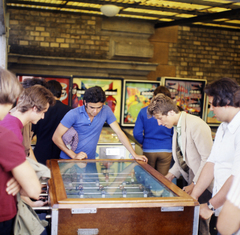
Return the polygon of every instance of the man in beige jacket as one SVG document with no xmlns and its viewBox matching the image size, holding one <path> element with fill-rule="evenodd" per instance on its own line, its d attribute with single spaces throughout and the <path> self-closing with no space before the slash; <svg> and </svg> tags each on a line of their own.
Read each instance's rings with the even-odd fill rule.
<svg viewBox="0 0 240 235">
<path fill-rule="evenodd" d="M 173 141 L 172 148 L 173 158 L 175 162 L 165 177 L 171 181 L 175 178 L 179 178 L 182 174 L 188 185 L 182 189 L 190 195 L 205 163 L 210 154 L 213 142 L 210 127 L 200 118 L 182 111 L 181 113 L 172 99 L 161 94 L 160 94 L 153 98 L 148 108 L 148 113 L 156 118 L 159 124 L 170 128 L 174 127 Z M 211 196 L 211 191 L 212 187 L 210 186 L 203 194 L 199 201 L 200 203 L 208 201 Z M 203 220 L 200 224 L 199 234 L 208 234 L 208 225 L 202 226 Z"/>
</svg>

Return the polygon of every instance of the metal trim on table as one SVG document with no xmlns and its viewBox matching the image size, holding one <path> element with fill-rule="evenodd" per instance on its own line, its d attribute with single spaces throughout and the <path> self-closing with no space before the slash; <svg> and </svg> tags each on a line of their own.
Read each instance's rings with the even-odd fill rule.
<svg viewBox="0 0 240 235">
<path fill-rule="evenodd" d="M 199 216 L 200 206 L 196 206 L 194 207 L 194 211 L 193 226 L 193 231 L 192 235 L 197 235 L 198 233 Z"/>
<path fill-rule="evenodd" d="M 58 235 L 58 219 L 59 213 L 58 209 L 56 209 L 52 208 L 52 213 L 51 228 L 51 235 Z"/>
</svg>

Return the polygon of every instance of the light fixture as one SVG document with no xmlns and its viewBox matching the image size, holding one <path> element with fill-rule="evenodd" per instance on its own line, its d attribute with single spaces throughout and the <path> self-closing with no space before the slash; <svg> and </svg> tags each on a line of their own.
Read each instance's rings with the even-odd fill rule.
<svg viewBox="0 0 240 235">
<path fill-rule="evenodd" d="M 114 5 L 102 5 L 100 9 L 102 13 L 106 16 L 111 17 L 116 16 L 119 12 L 120 8 Z"/>
</svg>

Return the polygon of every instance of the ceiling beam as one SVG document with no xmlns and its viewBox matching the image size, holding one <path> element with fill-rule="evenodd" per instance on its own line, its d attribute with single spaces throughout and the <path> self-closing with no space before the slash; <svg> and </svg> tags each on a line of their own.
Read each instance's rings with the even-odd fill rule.
<svg viewBox="0 0 240 235">
<path fill-rule="evenodd" d="M 240 12 L 240 8 L 232 10 L 216 13 L 207 14 L 199 16 L 186 19 L 175 20 L 175 21 L 159 23 L 155 24 L 155 28 L 159 28 L 164 27 L 178 25 L 187 25 L 191 24 L 195 22 L 205 22 L 211 20 L 223 18 L 227 18 L 231 19 L 231 18 L 235 19 L 239 17 Z"/>
<path fill-rule="evenodd" d="M 71 5 L 67 5 L 68 2 L 72 2 L 85 3 L 92 4 L 105 5 L 101 1 L 97 2 L 81 0 L 80 1 L 76 0 L 65 2 L 62 4 L 58 4 L 43 2 L 22 1 L 21 1 L 22 0 L 8 0 L 7 2 L 7 6 L 9 9 L 15 7 L 8 4 L 21 4 L 26 5 L 26 8 L 28 7 L 35 6 L 40 6 L 53 7 L 62 8 L 92 10 L 100 10 L 100 6 L 99 8 L 95 8 L 91 7 L 91 5 L 88 7 L 77 6 Z M 174 9 L 173 8 L 159 7 L 148 6 L 133 4 L 121 4 L 117 3 L 113 5 L 115 5 L 123 8 L 120 10 L 124 12 L 125 15 L 129 13 L 123 11 L 125 10 L 123 9 L 131 8 L 140 9 L 144 11 L 145 10 L 153 10 L 158 11 L 171 12 L 181 14 L 179 13 L 190 14 L 195 14 L 196 16 L 196 11 L 194 10 Z M 20 7 L 24 10 L 25 7 Z M 145 14 L 151 16 L 150 14 L 144 13 Z M 199 12 L 198 12 L 198 14 L 204 14 Z M 131 14 L 135 14 L 133 13 L 131 12 Z"/>
<path fill-rule="evenodd" d="M 145 1 L 138 1 L 134 3 L 128 3 L 131 1 L 120 1 L 112 0 L 108 1 L 104 0 L 69 0 L 69 2 L 81 2 L 95 4 L 99 4 L 103 5 L 108 4 L 112 4 L 121 7 L 128 8 L 126 7 L 140 8 L 155 9 L 155 10 L 161 8 L 167 9 L 167 7 L 161 7 L 158 5 L 157 4 L 153 5 L 145 5 L 143 2 Z M 212 7 L 227 7 L 231 8 L 234 2 L 238 2 L 237 0 L 233 1 L 233 0 L 228 3 L 211 2 L 200 0 L 169 0 L 169 2 L 175 2 L 192 4 L 201 5 Z M 164 0 L 162 4 L 163 6 L 164 4 Z"/>
<path fill-rule="evenodd" d="M 240 20 L 240 6 L 235 4 L 234 6 L 234 1 L 229 1 L 229 3 L 222 3 L 199 0 L 169 0 L 170 2 L 183 3 L 202 5 L 209 6 L 209 8 L 200 10 L 195 9 L 195 10 L 190 9 L 190 10 L 178 8 L 175 7 L 171 8 L 165 5 L 163 0 L 163 5 L 146 5 L 141 1 L 136 2 L 132 3 L 128 1 L 104 0 L 67 0 L 62 2 L 62 4 L 53 4 L 50 2 L 40 2 L 28 0 L 27 1 L 21 0 L 5 0 L 7 3 L 7 9 L 39 10 L 43 11 L 52 12 L 62 12 L 74 14 L 79 14 L 80 11 L 85 12 L 82 14 L 87 14 L 88 10 L 92 12 L 90 14 L 98 16 L 101 15 L 100 10 L 100 6 L 106 4 L 113 4 L 122 8 L 117 16 L 126 15 L 126 17 L 134 16 L 139 19 L 146 17 L 152 17 L 153 19 L 149 18 L 146 20 L 151 20 L 155 23 L 155 28 L 165 27 L 169 26 L 178 25 L 190 25 L 197 22 L 209 23 L 226 27 L 233 26 L 240 26 L 240 24 L 235 24 L 228 22 L 219 21 L 214 22 L 215 19 L 227 18 L 231 20 Z M 208 11 L 211 12 L 211 7 L 223 7 L 229 9 L 223 12 L 213 13 L 208 13 Z M 188 14 L 195 15 L 195 17 L 187 18 L 183 18 L 180 16 L 176 16 L 179 14 Z M 69 2 L 85 3 L 85 6 L 80 6 L 68 5 Z M 135 12 L 134 10 L 126 11 L 129 8 L 136 9 L 140 9 L 142 12 Z M 24 7 L 20 6 L 14 6 L 8 5 L 12 3 L 17 4 L 23 4 Z M 53 7 L 57 9 L 40 9 L 41 5 L 43 7 Z M 161 18 L 171 19 L 173 21 L 161 21 Z M 168 12 L 172 12 L 174 15 L 164 15 Z M 97 7 L 93 8 L 91 4 L 97 4 Z M 147 10 L 154 10 L 150 14 Z M 79 12 L 74 12 L 74 10 L 79 10 Z M 160 13 L 156 15 L 155 11 Z M 64 11 L 61 10 L 65 7 Z M 3 0 L 0 0 L 0 4 Z"/>
</svg>

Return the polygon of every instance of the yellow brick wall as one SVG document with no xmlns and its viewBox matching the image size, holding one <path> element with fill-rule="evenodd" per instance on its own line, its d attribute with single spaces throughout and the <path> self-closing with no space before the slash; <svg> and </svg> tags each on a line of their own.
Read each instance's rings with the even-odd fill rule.
<svg viewBox="0 0 240 235">
<path fill-rule="evenodd" d="M 142 58 L 142 61 L 158 63 L 156 71 L 149 73 L 147 79 L 151 80 L 155 80 L 159 77 L 167 76 L 203 79 L 210 81 L 223 77 L 236 78 L 240 84 L 240 32 L 220 29 L 182 26 L 174 26 L 170 27 L 156 29 L 154 34 L 148 40 L 154 47 L 154 52 L 151 59 L 146 58 Z M 96 16 L 76 14 L 35 11 L 19 10 L 9 9 L 10 17 L 10 36 L 9 41 L 10 49 L 10 53 L 32 55 L 79 58 L 104 59 L 109 59 L 109 55 L 111 48 L 111 35 L 101 34 L 97 28 L 101 16 Z M 121 60 L 127 60 L 134 61 L 134 57 L 125 57 Z M 117 35 L 114 39 L 116 45 L 120 45 Z M 136 59 L 141 60 L 141 58 Z"/>
<path fill-rule="evenodd" d="M 96 28 L 97 17 L 87 15 L 73 14 L 53 13 L 37 11 L 17 10 L 13 9 L 9 10 L 10 16 L 10 36 L 9 40 L 10 48 L 10 53 L 33 55 L 63 57 L 89 58 L 103 59 L 107 58 L 107 54 L 109 50 L 109 37 L 98 35 Z"/>
</svg>

